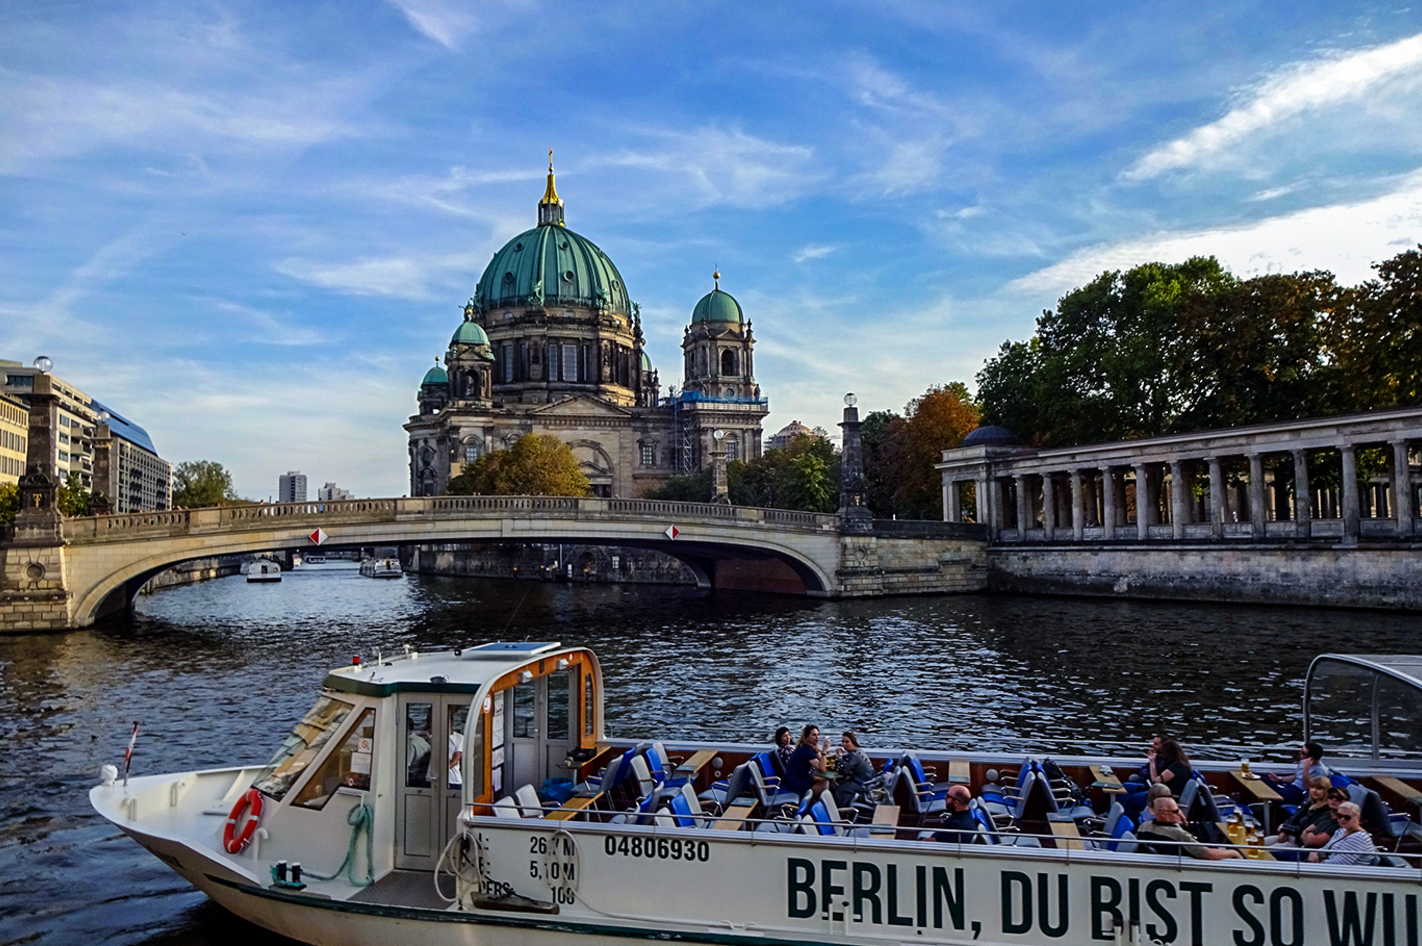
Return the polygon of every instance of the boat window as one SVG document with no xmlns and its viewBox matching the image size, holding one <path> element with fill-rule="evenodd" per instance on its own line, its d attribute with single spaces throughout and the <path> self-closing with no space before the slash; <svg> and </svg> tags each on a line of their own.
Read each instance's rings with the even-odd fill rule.
<svg viewBox="0 0 1422 946">
<path fill-rule="evenodd" d="M 366 709 L 339 747 L 329 754 L 318 770 L 305 784 L 294 800 L 293 805 L 321 809 L 338 788 L 343 787 L 366 791 L 370 788 L 371 767 L 375 728 L 375 709 Z"/>
<path fill-rule="evenodd" d="M 469 709 L 469 705 L 448 705 L 447 731 L 448 735 L 447 760 L 447 788 L 458 788 L 462 786 L 462 762 L 464 749 L 466 725 Z"/>
<path fill-rule="evenodd" d="M 273 798 L 280 800 L 309 764 L 314 760 L 331 736 L 353 708 L 353 704 L 322 695 L 286 738 L 282 745 L 253 783 L 253 787 Z"/>
<path fill-rule="evenodd" d="M 595 704 L 594 679 L 592 673 L 587 673 L 584 678 L 584 698 L 583 731 L 585 736 L 593 736 L 595 732 Z"/>
<path fill-rule="evenodd" d="M 404 724 L 405 740 L 406 788 L 429 788 L 431 783 L 432 703 L 406 703 Z"/>
<path fill-rule="evenodd" d="M 484 794 L 484 762 L 485 728 L 488 714 L 482 711 L 474 721 L 472 730 L 469 731 L 467 741 L 467 756 L 470 761 L 463 769 L 468 776 L 469 797 L 478 798 Z"/>
<path fill-rule="evenodd" d="M 1422 708 L 1418 707 L 1417 690 L 1412 686 L 1387 675 L 1379 675 L 1377 686 L 1378 723 L 1377 732 L 1378 757 L 1386 759 L 1416 758 L 1422 745 Z"/>
<path fill-rule="evenodd" d="M 571 710 L 571 684 L 569 672 L 554 672 L 548 676 L 547 717 L 547 738 L 551 740 L 566 740 L 570 738 L 571 728 L 570 718 Z"/>
<path fill-rule="evenodd" d="M 1371 668 L 1330 660 L 1319 662 L 1313 673 L 1309 694 L 1309 737 L 1325 746 L 1329 756 L 1346 757 L 1371 757 L 1373 745 L 1372 712 L 1376 673 Z"/>
<path fill-rule="evenodd" d="M 535 684 L 531 682 L 513 687 L 513 737 L 518 738 L 525 738 L 536 736 L 535 722 L 536 696 Z"/>
</svg>

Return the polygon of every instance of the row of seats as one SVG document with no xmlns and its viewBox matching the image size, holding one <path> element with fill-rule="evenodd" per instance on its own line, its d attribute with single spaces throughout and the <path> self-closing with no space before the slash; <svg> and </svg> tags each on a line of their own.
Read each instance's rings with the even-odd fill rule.
<svg viewBox="0 0 1422 946">
<path fill-rule="evenodd" d="M 509 818 L 543 818 L 545 810 L 535 788 L 531 783 L 519 788 L 514 794 L 497 800 L 493 805 L 493 813 L 496 817 Z"/>
</svg>

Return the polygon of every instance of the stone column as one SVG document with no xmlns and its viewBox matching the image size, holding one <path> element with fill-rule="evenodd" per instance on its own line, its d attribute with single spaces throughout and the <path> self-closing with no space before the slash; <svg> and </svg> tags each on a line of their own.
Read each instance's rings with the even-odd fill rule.
<svg viewBox="0 0 1422 946">
<path fill-rule="evenodd" d="M 1019 474 L 1015 476 L 1017 514 L 1019 539 L 1025 541 L 1027 537 L 1026 532 L 1030 523 L 1031 500 L 1027 490 L 1027 476 Z"/>
<path fill-rule="evenodd" d="M 1222 537 L 1225 514 L 1226 497 L 1224 480 L 1222 472 L 1222 465 L 1218 457 L 1208 457 L 1210 488 L 1210 500 L 1211 534 L 1216 538 Z"/>
<path fill-rule="evenodd" d="M 991 534 L 994 539 L 1000 539 L 1002 531 L 1006 526 L 1004 485 L 1001 477 L 994 476 L 989 479 L 989 515 Z"/>
<path fill-rule="evenodd" d="M 1413 514 L 1412 489 L 1407 440 L 1392 442 L 1393 452 L 1393 474 L 1394 510 L 1398 536 L 1410 537 L 1413 533 Z"/>
<path fill-rule="evenodd" d="M 1249 471 L 1248 494 L 1249 511 L 1252 537 L 1256 541 L 1263 540 L 1266 535 L 1266 527 L 1267 521 L 1264 476 L 1261 453 L 1248 454 Z"/>
<path fill-rule="evenodd" d="M 1084 537 L 1084 531 L 1086 515 L 1082 478 L 1079 470 L 1073 470 L 1069 472 L 1072 507 L 1072 535 L 1074 541 L 1081 541 Z"/>
<path fill-rule="evenodd" d="M 1103 536 L 1106 541 L 1114 540 L 1117 516 L 1115 484 L 1113 470 L 1109 467 L 1101 467 L 1102 483 L 1102 518 Z"/>
<path fill-rule="evenodd" d="M 1339 447 L 1341 466 L 1342 492 L 1342 506 L 1343 544 L 1348 545 L 1356 544 L 1359 532 L 1360 509 L 1355 457 L 1355 447 L 1351 444 L 1344 444 Z"/>
<path fill-rule="evenodd" d="M 1172 532 L 1173 538 L 1180 539 L 1185 536 L 1185 528 L 1189 518 L 1187 503 L 1188 486 L 1185 459 L 1170 460 L 1170 466 L 1172 482 L 1171 488 Z"/>
<path fill-rule="evenodd" d="M 1053 474 L 1049 473 L 1042 474 L 1043 516 L 1044 538 L 1048 541 L 1054 540 L 1056 520 L 1055 486 Z"/>
<path fill-rule="evenodd" d="M 949 522 L 961 522 L 961 502 L 959 486 L 956 481 L 944 483 L 943 490 L 943 497 L 944 519 Z"/>
<path fill-rule="evenodd" d="M 1311 506 L 1306 453 L 1302 450 L 1292 450 L 1294 469 L 1294 511 L 1297 537 L 1308 538 L 1311 531 Z"/>
<path fill-rule="evenodd" d="M 989 514 L 988 479 L 985 473 L 979 475 L 975 481 L 975 498 L 976 522 L 981 525 L 987 525 L 989 521 Z"/>
<path fill-rule="evenodd" d="M 1147 468 L 1145 464 L 1134 464 L 1137 519 L 1137 531 L 1138 539 L 1144 542 L 1148 537 L 1148 533 L 1150 517 L 1148 511 L 1150 501 Z"/>
</svg>

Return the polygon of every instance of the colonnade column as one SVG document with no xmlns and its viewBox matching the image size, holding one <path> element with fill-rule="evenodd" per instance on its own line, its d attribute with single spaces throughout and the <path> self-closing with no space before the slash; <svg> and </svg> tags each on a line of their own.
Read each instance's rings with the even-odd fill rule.
<svg viewBox="0 0 1422 946">
<path fill-rule="evenodd" d="M 945 521 L 954 522 L 961 522 L 961 499 L 958 481 L 954 481 L 943 486 L 943 505 Z"/>
<path fill-rule="evenodd" d="M 1108 466 L 1101 468 L 1102 480 L 1102 516 L 1103 538 L 1108 541 L 1115 539 L 1116 515 L 1116 494 L 1113 470 Z"/>
<path fill-rule="evenodd" d="M 1146 464 L 1134 464 L 1138 540 L 1144 541 L 1148 538 L 1149 520 L 1149 488 Z"/>
<path fill-rule="evenodd" d="M 1262 454 L 1253 453 L 1248 455 L 1249 472 L 1248 493 L 1249 510 L 1252 538 L 1261 541 L 1266 535 L 1266 527 L 1267 519 L 1265 507 L 1265 498 L 1263 464 Z"/>
<path fill-rule="evenodd" d="M 1005 498 L 1003 490 L 1003 483 L 1001 477 L 993 476 L 988 480 L 989 500 L 989 519 L 990 533 L 993 539 L 1000 539 L 1002 530 L 1005 526 Z"/>
<path fill-rule="evenodd" d="M 1080 541 L 1084 538 L 1085 517 L 1084 494 L 1082 479 L 1079 470 L 1071 470 L 1069 474 L 1072 505 L 1072 532 L 1073 540 Z"/>
<path fill-rule="evenodd" d="M 1311 503 L 1306 454 L 1303 450 L 1292 450 L 1294 469 L 1294 498 L 1296 533 L 1298 537 L 1306 538 L 1310 536 Z"/>
<path fill-rule="evenodd" d="M 989 504 L 988 489 L 988 477 L 984 474 L 980 474 L 975 481 L 975 506 L 976 514 L 975 521 L 980 525 L 988 525 Z"/>
<path fill-rule="evenodd" d="M 1345 444 L 1339 446 L 1342 480 L 1342 511 L 1343 541 L 1345 545 L 1356 544 L 1359 531 L 1360 510 L 1354 445 Z"/>
<path fill-rule="evenodd" d="M 1172 533 L 1174 538 L 1179 539 L 1185 537 L 1185 527 L 1189 517 L 1188 510 L 1186 503 L 1188 487 L 1185 474 L 1186 460 L 1171 460 L 1170 467 L 1172 480 L 1171 491 L 1172 525 Z"/>
<path fill-rule="evenodd" d="M 1392 442 L 1394 467 L 1393 480 L 1397 533 L 1402 536 L 1410 536 L 1413 532 L 1413 501 L 1407 440 Z"/>
<path fill-rule="evenodd" d="M 1048 541 L 1054 540 L 1055 536 L 1056 504 L 1055 499 L 1054 479 L 1052 473 L 1043 473 L 1042 478 L 1043 516 L 1044 539 Z"/>
<path fill-rule="evenodd" d="M 1222 538 L 1225 507 L 1225 487 L 1222 471 L 1222 465 L 1218 457 L 1209 457 L 1208 463 L 1210 486 L 1210 502 L 1211 534 L 1216 538 Z"/>
<path fill-rule="evenodd" d="M 1030 498 L 1027 492 L 1027 477 L 1021 474 L 1015 475 L 1017 513 L 1019 540 L 1024 542 L 1027 538 L 1026 533 L 1030 519 Z"/>
</svg>

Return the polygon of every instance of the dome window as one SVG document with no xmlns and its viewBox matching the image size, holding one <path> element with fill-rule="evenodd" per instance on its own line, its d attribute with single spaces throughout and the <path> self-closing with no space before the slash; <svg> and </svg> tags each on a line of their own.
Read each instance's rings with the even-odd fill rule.
<svg viewBox="0 0 1422 946">
<path fill-rule="evenodd" d="M 570 282 L 574 281 L 575 275 L 573 271 L 569 270 L 563 274 L 563 279 Z"/>
<path fill-rule="evenodd" d="M 523 250 L 523 245 L 521 242 L 515 244 L 514 249 L 517 252 Z"/>
<path fill-rule="evenodd" d="M 504 285 L 512 286 L 515 281 L 515 275 L 511 272 L 505 272 L 503 279 Z"/>
<path fill-rule="evenodd" d="M 565 241 L 560 244 L 560 249 L 565 251 L 569 249 L 569 244 Z"/>
</svg>

